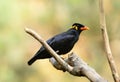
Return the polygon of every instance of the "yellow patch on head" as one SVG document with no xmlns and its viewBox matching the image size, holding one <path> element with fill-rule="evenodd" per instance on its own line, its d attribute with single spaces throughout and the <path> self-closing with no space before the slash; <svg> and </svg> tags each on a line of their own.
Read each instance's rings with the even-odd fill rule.
<svg viewBox="0 0 120 82">
<path fill-rule="evenodd" d="M 72 26 L 72 28 L 75 28 L 73 29 L 78 30 L 78 27 L 76 26 Z"/>
</svg>

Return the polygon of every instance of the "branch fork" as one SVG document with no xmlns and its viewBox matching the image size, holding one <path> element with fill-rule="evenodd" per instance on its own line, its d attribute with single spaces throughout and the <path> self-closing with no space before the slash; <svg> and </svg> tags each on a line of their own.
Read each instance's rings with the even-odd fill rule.
<svg viewBox="0 0 120 82">
<path fill-rule="evenodd" d="M 74 53 L 72 53 L 67 57 L 69 58 L 63 59 L 46 43 L 47 42 L 43 40 L 36 32 L 31 29 L 25 28 L 25 31 L 32 36 L 42 44 L 51 55 L 53 58 L 50 58 L 50 61 L 55 68 L 59 70 L 61 70 L 65 72 L 66 71 L 70 73 L 72 75 L 81 77 L 79 76 L 83 76 L 87 78 L 92 82 L 107 82 L 107 80 L 106 80 L 99 75 L 94 69 L 87 65 L 87 63 L 86 63 L 79 57 Z"/>
</svg>

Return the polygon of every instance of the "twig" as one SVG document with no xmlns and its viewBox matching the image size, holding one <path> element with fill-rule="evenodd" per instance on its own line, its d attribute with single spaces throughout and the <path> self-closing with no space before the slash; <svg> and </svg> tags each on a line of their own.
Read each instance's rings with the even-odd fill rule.
<svg viewBox="0 0 120 82">
<path fill-rule="evenodd" d="M 70 55 L 68 59 L 65 59 L 65 61 L 57 54 L 56 53 L 42 38 L 34 31 L 30 29 L 26 28 L 25 27 L 25 31 L 39 41 L 48 51 L 51 55 L 51 56 L 55 57 L 50 60 L 51 62 L 54 66 L 55 67 L 60 70 L 67 71 L 71 74 L 75 76 L 84 76 L 88 78 L 91 82 L 108 82 L 102 78 L 95 70 L 87 65 L 84 61 L 74 54 Z"/>
<path fill-rule="evenodd" d="M 105 47 L 106 55 L 110 66 L 113 77 L 115 82 L 120 82 L 120 79 L 116 68 L 114 60 L 112 54 L 109 43 L 109 40 L 107 32 L 106 25 L 105 17 L 103 4 L 103 0 L 99 0 L 100 14 L 100 23 L 101 27 L 100 25 L 101 29 L 103 38 Z"/>
</svg>

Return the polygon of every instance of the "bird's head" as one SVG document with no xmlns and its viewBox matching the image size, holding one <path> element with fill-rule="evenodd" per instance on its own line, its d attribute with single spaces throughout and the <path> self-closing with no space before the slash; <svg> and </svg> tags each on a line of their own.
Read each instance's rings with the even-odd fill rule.
<svg viewBox="0 0 120 82">
<path fill-rule="evenodd" d="M 72 28 L 78 31 L 88 30 L 89 28 L 83 25 L 78 23 L 74 23 L 72 26 Z"/>
</svg>

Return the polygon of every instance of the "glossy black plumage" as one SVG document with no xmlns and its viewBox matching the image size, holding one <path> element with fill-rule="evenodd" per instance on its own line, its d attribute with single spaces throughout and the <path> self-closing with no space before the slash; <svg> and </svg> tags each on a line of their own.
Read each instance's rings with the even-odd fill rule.
<svg viewBox="0 0 120 82">
<path fill-rule="evenodd" d="M 89 29 L 87 28 L 83 25 L 78 23 L 76 23 L 72 25 L 72 28 L 71 28 L 67 31 L 57 35 L 48 40 L 47 41 L 48 44 L 52 47 L 54 51 L 57 51 L 59 55 L 65 54 L 69 52 L 73 47 L 76 42 L 78 41 L 80 33 L 84 30 L 85 30 Z M 51 56 L 43 46 L 42 46 L 32 59 L 29 61 L 28 60 L 28 65 L 30 65 L 38 59 L 41 59 L 50 58 Z"/>
</svg>

